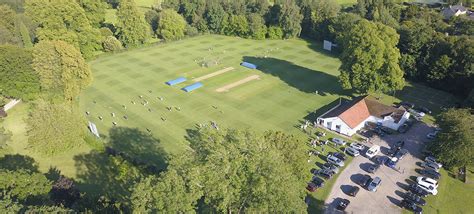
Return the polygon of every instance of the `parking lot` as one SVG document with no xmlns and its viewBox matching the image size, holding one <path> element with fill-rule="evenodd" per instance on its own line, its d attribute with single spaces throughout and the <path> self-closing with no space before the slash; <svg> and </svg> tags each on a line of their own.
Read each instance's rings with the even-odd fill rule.
<svg viewBox="0 0 474 214">
<path fill-rule="evenodd" d="M 349 199 L 351 202 L 344 212 L 349 213 L 398 213 L 402 210 L 398 205 L 402 199 L 403 193 L 407 191 L 403 189 L 413 176 L 419 176 L 414 169 L 419 168 L 415 163 L 421 161 L 421 151 L 426 141 L 426 135 L 433 129 L 423 123 L 415 123 L 407 133 L 403 134 L 386 135 L 382 139 L 376 136 L 371 138 L 370 143 L 363 143 L 368 147 L 375 145 L 381 145 L 381 152 L 379 155 L 386 155 L 389 148 L 396 142 L 400 140 L 405 141 L 404 148 L 408 150 L 408 154 L 396 164 L 396 170 L 383 165 L 373 175 L 366 171 L 368 167 L 373 162 L 362 155 L 354 158 L 352 162 L 340 175 L 334 185 L 329 196 L 325 202 L 326 208 L 325 213 L 342 213 L 336 210 L 336 206 L 341 199 Z M 373 178 L 377 176 L 381 178 L 382 181 L 376 192 L 370 192 L 358 185 L 358 181 L 366 174 L 370 175 Z M 346 194 L 351 188 L 351 186 L 358 186 L 361 188 L 356 197 L 351 197 Z"/>
</svg>

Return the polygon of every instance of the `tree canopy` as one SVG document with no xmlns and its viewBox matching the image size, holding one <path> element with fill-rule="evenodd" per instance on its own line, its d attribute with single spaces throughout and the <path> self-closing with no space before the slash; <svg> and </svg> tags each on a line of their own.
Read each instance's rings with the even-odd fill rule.
<svg viewBox="0 0 474 214">
<path fill-rule="evenodd" d="M 119 39 L 126 47 L 134 47 L 144 43 L 149 38 L 150 34 L 150 28 L 146 22 L 144 15 L 139 9 L 136 5 L 135 0 L 120 0 L 119 6 L 117 12 L 118 23 L 117 24 L 117 31 Z"/>
<path fill-rule="evenodd" d="M 136 210 L 151 212 L 190 212 L 197 209 L 197 200 L 202 197 L 206 208 L 212 212 L 275 212 L 283 210 L 298 212 L 306 212 L 306 206 L 303 199 L 305 195 L 304 186 L 308 175 L 303 168 L 306 161 L 304 144 L 296 137 L 278 132 L 270 132 L 260 135 L 247 131 L 231 130 L 216 130 L 208 127 L 204 127 L 190 133 L 189 140 L 193 151 L 172 159 L 167 171 L 160 179 L 150 178 L 144 179 L 135 187 L 132 202 Z"/>
<path fill-rule="evenodd" d="M 40 90 L 39 75 L 32 69 L 32 50 L 24 49 L 14 46 L 8 45 L 6 46 L 0 46 L 0 95 L 7 97 L 21 98 L 27 101 L 35 98 L 38 94 Z"/>
<path fill-rule="evenodd" d="M 342 63 L 340 67 L 341 74 L 339 79 L 345 89 L 355 89 L 358 93 L 379 92 L 385 92 L 402 89 L 404 85 L 403 72 L 399 66 L 400 52 L 396 46 L 398 42 L 399 37 L 394 29 L 379 23 L 374 23 L 363 19 L 358 21 L 352 29 L 345 34 L 342 40 L 344 49 L 341 55 L 341 59 Z"/>
<path fill-rule="evenodd" d="M 166 9 L 162 11 L 161 10 L 158 27 L 159 31 L 158 34 L 165 40 L 174 40 L 179 39 L 184 37 L 186 22 L 182 16 L 175 11 L 170 9 Z"/>
<path fill-rule="evenodd" d="M 434 142 L 430 147 L 430 149 L 435 155 L 447 168 L 456 167 L 463 167 L 474 164 L 474 117 L 470 109 L 449 109 L 449 110 L 440 114 L 436 120 L 440 130 Z"/>
<path fill-rule="evenodd" d="M 84 87 L 85 88 L 92 80 L 90 68 L 83 59 L 81 53 L 74 47 L 63 41 L 41 41 L 35 45 L 33 53 L 33 68 L 40 75 L 41 91 L 49 100 L 74 101 Z"/>
</svg>

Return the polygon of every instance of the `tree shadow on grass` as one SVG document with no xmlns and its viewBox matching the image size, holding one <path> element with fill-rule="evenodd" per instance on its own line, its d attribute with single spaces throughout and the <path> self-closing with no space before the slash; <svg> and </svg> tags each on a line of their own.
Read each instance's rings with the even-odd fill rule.
<svg viewBox="0 0 474 214">
<path fill-rule="evenodd" d="M 160 140 L 136 128 L 117 127 L 111 129 L 109 133 L 109 139 L 108 146 L 112 148 L 117 151 L 122 152 L 131 157 L 135 159 L 139 162 L 144 162 L 148 164 L 152 164 L 156 166 L 161 169 L 165 169 L 166 167 L 167 157 L 166 153 L 160 143 Z M 134 161 L 128 160 L 134 162 Z"/>
<path fill-rule="evenodd" d="M 38 166 L 37 164 L 33 158 L 28 156 L 18 154 L 14 154 L 12 155 L 8 154 L 1 158 L 0 159 L 0 169 L 4 169 L 14 171 L 21 169 L 23 169 L 27 170 L 31 172 L 38 172 Z"/>
<path fill-rule="evenodd" d="M 306 204 L 308 205 L 307 212 L 310 213 L 323 213 L 323 212 L 326 208 L 325 202 L 321 200 L 314 197 L 313 195 L 309 194 L 308 194 L 305 199 Z"/>
<path fill-rule="evenodd" d="M 146 133 L 134 128 L 117 127 L 110 130 L 108 146 L 106 151 L 92 151 L 91 153 L 79 155 L 74 157 L 77 170 L 77 185 L 81 191 L 89 194 L 93 197 L 101 196 L 105 196 L 113 200 L 128 201 L 131 193 L 130 188 L 138 181 L 140 176 L 145 176 L 149 174 L 155 174 L 165 169 L 167 156 L 160 144 L 159 140 Z M 153 170 L 150 170 L 150 166 L 153 166 Z"/>
<path fill-rule="evenodd" d="M 257 65 L 259 70 L 265 73 L 270 74 L 281 79 L 283 81 L 289 85 L 305 93 L 317 93 L 322 96 L 326 96 L 327 94 L 340 95 L 346 94 L 340 85 L 337 77 L 321 71 L 312 70 L 308 68 L 302 67 L 281 59 L 244 56 L 242 61 L 253 63 Z"/>
</svg>

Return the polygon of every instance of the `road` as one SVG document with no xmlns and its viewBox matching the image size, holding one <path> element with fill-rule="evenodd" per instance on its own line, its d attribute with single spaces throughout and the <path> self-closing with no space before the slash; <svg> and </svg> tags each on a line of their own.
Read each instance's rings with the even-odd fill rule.
<svg viewBox="0 0 474 214">
<path fill-rule="evenodd" d="M 355 157 L 350 165 L 341 173 L 334 185 L 329 196 L 325 202 L 326 209 L 325 214 L 339 213 L 343 213 L 336 210 L 337 203 L 343 198 L 349 199 L 351 202 L 345 211 L 347 213 L 400 213 L 402 209 L 398 206 L 405 191 L 401 187 L 405 187 L 407 182 L 419 175 L 415 172 L 416 162 L 421 162 L 421 151 L 426 140 L 426 134 L 433 130 L 423 123 L 417 123 L 405 134 L 388 135 L 382 138 L 374 137 L 369 142 L 364 144 L 369 147 L 375 144 L 380 145 L 382 154 L 386 154 L 391 145 L 400 140 L 404 140 L 405 144 L 404 148 L 409 152 L 403 159 L 398 162 L 397 167 L 400 168 L 396 170 L 383 165 L 375 174 L 370 174 L 365 171 L 372 161 L 362 156 Z M 381 185 L 376 192 L 370 192 L 362 187 L 356 197 L 351 197 L 344 193 L 354 185 L 359 186 L 355 183 L 365 174 L 369 174 L 373 177 L 377 176 L 382 179 Z"/>
</svg>

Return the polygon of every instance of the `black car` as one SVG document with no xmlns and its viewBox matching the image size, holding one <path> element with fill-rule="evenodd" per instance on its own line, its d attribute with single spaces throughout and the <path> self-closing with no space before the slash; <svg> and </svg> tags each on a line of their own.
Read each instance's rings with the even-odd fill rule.
<svg viewBox="0 0 474 214">
<path fill-rule="evenodd" d="M 374 159 L 375 163 L 379 164 L 380 165 L 384 164 L 385 163 L 385 159 L 388 157 L 382 156 L 376 156 Z"/>
<path fill-rule="evenodd" d="M 409 190 L 413 193 L 417 194 L 417 195 L 422 197 L 426 197 L 430 194 L 428 192 L 423 189 L 422 189 L 416 184 L 412 184 L 410 185 L 409 186 Z"/>
<path fill-rule="evenodd" d="M 320 188 L 324 186 L 324 180 L 316 176 L 314 176 L 311 182 L 311 183 L 316 184 L 314 185 L 318 188 Z"/>
<path fill-rule="evenodd" d="M 345 154 L 337 152 L 333 153 L 332 155 L 343 161 L 347 160 L 346 159 L 346 158 Z"/>
<path fill-rule="evenodd" d="M 422 208 L 418 206 L 413 202 L 408 200 L 402 200 L 401 205 L 401 206 L 418 214 L 419 213 L 421 214 L 422 212 Z"/>
<path fill-rule="evenodd" d="M 337 207 L 338 210 L 344 211 L 350 203 L 351 202 L 347 199 L 342 199 L 339 203 Z"/>
<path fill-rule="evenodd" d="M 392 157 L 396 156 L 395 155 L 399 150 L 399 149 L 395 147 L 391 147 L 387 152 L 387 156 L 388 155 Z"/>
<path fill-rule="evenodd" d="M 399 160 L 403 159 L 403 158 L 408 152 L 409 151 L 405 149 L 401 149 L 398 151 L 397 152 L 394 157 L 395 157 Z"/>
<path fill-rule="evenodd" d="M 367 188 L 367 186 L 372 179 L 371 176 L 367 175 L 363 175 L 359 181 L 358 182 L 359 185 L 365 188 L 366 186 Z"/>
<path fill-rule="evenodd" d="M 403 125 L 399 127 L 398 131 L 401 133 L 405 133 L 409 130 L 410 126 L 409 125 L 405 123 L 404 125 L 403 123 Z"/>
<path fill-rule="evenodd" d="M 405 141 L 397 141 L 394 146 L 394 147 L 398 149 L 402 149 L 404 147 Z"/>
<path fill-rule="evenodd" d="M 413 193 L 409 192 L 408 192 L 406 193 L 405 194 L 404 199 L 411 201 L 419 205 L 424 206 L 426 205 L 426 201 L 419 196 Z"/>
<path fill-rule="evenodd" d="M 381 129 L 378 127 L 377 127 L 373 129 L 374 133 L 375 133 L 381 137 L 384 137 L 385 136 L 385 132 Z"/>
<path fill-rule="evenodd" d="M 359 191 L 360 189 L 359 187 L 355 186 L 351 186 L 351 188 L 348 192 L 348 195 L 355 197 Z"/>
<path fill-rule="evenodd" d="M 367 172 L 368 172 L 373 174 L 374 173 L 380 168 L 380 165 L 378 164 L 372 164 L 368 167 Z"/>
<path fill-rule="evenodd" d="M 420 111 L 418 112 L 422 112 L 426 114 L 431 114 L 432 113 L 428 108 L 424 107 L 418 107 L 414 110 Z"/>
<path fill-rule="evenodd" d="M 404 102 L 400 102 L 400 105 L 406 108 L 414 108 L 415 106 L 415 104 L 408 102 L 402 101 Z"/>
<path fill-rule="evenodd" d="M 421 174 L 436 180 L 439 180 L 441 176 L 441 174 L 431 169 L 424 169 L 420 170 L 420 172 Z"/>
<path fill-rule="evenodd" d="M 330 170 L 320 169 L 321 170 L 317 170 L 315 174 L 320 176 L 326 179 L 330 179 L 334 174 L 335 173 Z"/>
</svg>

